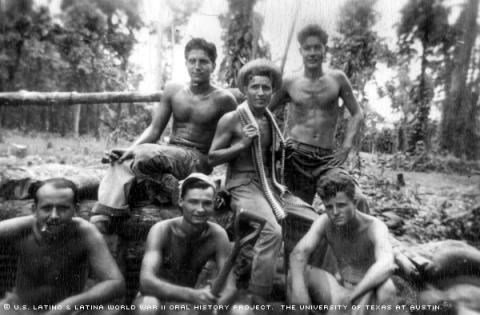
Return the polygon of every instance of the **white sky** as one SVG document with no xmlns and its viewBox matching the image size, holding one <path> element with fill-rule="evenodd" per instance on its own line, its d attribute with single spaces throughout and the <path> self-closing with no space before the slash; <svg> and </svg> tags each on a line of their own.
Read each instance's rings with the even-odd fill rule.
<svg viewBox="0 0 480 315">
<path fill-rule="evenodd" d="M 299 53 L 295 35 L 300 28 L 309 23 L 318 23 L 324 27 L 331 37 L 335 35 L 339 11 L 345 0 L 259 0 L 254 10 L 264 16 L 263 37 L 271 46 L 272 58 L 278 65 L 285 49 L 289 30 L 292 24 L 296 7 L 300 5 L 299 13 L 285 68 L 285 73 L 301 71 L 302 63 Z M 226 11 L 228 4 L 226 0 L 205 0 L 202 8 L 191 17 L 187 26 L 178 29 L 183 34 L 184 42 L 175 49 L 174 60 L 173 80 L 187 82 L 188 78 L 184 65 L 183 48 L 186 41 L 192 37 L 202 37 L 215 43 L 219 52 L 218 63 L 223 59 L 221 35 L 222 30 L 218 20 L 218 15 Z M 144 77 L 140 90 L 154 90 L 158 83 L 157 68 L 157 48 L 158 37 L 154 35 L 148 35 L 146 31 L 141 37 L 133 61 L 141 66 Z M 385 37 L 390 45 L 395 45 L 396 37 L 394 24 L 399 20 L 400 10 L 407 0 L 378 0 L 376 9 L 381 13 L 376 29 L 380 36 Z M 158 26 L 169 25 L 170 17 L 165 0 L 143 0 L 143 16 L 147 22 Z M 369 94 L 370 104 L 374 110 L 391 121 L 396 120 L 397 116 L 393 114 L 387 99 L 380 100 L 376 94 L 376 89 L 373 85 L 367 89 Z M 380 67 L 376 75 L 378 81 L 388 80 L 393 74 L 392 70 Z M 180 5 L 189 0 L 173 0 Z"/>
<path fill-rule="evenodd" d="M 297 72 L 302 70 L 302 63 L 298 50 L 295 34 L 305 25 L 311 23 L 319 23 L 329 34 L 331 39 L 335 34 L 339 11 L 346 0 L 258 0 L 255 9 L 264 17 L 263 34 L 264 40 L 270 44 L 273 61 L 279 64 L 285 49 L 288 34 L 294 18 L 295 9 L 300 6 L 299 15 L 295 26 L 294 37 L 291 43 L 285 68 L 285 73 Z M 176 29 L 183 35 L 183 42 L 175 48 L 173 54 L 167 57 L 173 57 L 173 80 L 187 82 L 188 78 L 184 64 L 183 49 L 186 41 L 193 37 L 202 37 L 216 44 L 219 55 L 217 61 L 218 65 L 223 58 L 223 43 L 221 39 L 222 30 L 217 17 L 228 9 L 228 4 L 226 0 L 203 0 L 203 6 L 198 12 L 192 15 L 187 26 L 181 26 Z M 158 48 L 159 36 L 155 34 L 150 34 L 146 28 L 139 35 L 139 41 L 132 56 L 131 61 L 139 67 L 144 79 L 140 86 L 140 90 L 147 91 L 158 89 L 159 83 L 159 64 Z M 379 35 L 387 40 L 388 44 L 393 48 L 396 43 L 396 24 L 399 20 L 401 8 L 406 4 L 408 0 L 376 0 L 376 8 L 379 14 L 379 20 L 375 28 Z M 157 28 L 162 28 L 171 24 L 171 15 L 166 2 L 170 1 L 176 5 L 181 6 L 190 0 L 131 0 L 142 2 L 141 14 L 147 24 Z M 366 89 L 370 107 L 385 118 L 389 123 L 398 119 L 399 113 L 393 113 L 388 98 L 379 99 L 375 84 L 367 84 Z M 375 76 L 380 85 L 394 76 L 394 71 L 379 63 Z M 37 0 L 36 2 L 49 3 L 51 7 L 58 7 L 61 0 Z M 459 11 L 457 6 L 465 0 L 446 0 L 449 6 L 455 5 L 454 12 Z M 432 107 L 431 118 L 438 119 L 440 114 L 437 108 Z M 418 75 L 418 69 L 413 65 L 412 70 L 412 76 Z"/>
</svg>

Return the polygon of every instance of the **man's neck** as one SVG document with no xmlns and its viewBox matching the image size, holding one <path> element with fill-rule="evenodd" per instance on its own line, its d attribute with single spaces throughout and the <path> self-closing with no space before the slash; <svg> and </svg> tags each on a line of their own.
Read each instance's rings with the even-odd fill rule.
<svg viewBox="0 0 480 315">
<path fill-rule="evenodd" d="M 182 218 L 180 226 L 180 229 L 183 235 L 188 238 L 197 238 L 204 232 L 208 229 L 208 223 L 207 223 L 200 225 L 193 224 Z"/>
<path fill-rule="evenodd" d="M 253 106 L 250 106 L 250 103 L 248 106 L 253 115 L 256 119 L 260 119 L 264 117 L 265 117 L 266 108 L 253 108 Z"/>
<path fill-rule="evenodd" d="M 345 237 L 351 237 L 355 235 L 355 233 L 360 225 L 360 220 L 356 212 L 355 214 L 348 223 L 343 226 L 337 228 L 338 232 L 344 236 Z"/>
<path fill-rule="evenodd" d="M 194 94 L 203 94 L 209 92 L 211 88 L 211 85 L 209 81 L 205 82 L 199 83 L 190 83 L 189 86 L 190 91 Z"/>
<path fill-rule="evenodd" d="M 321 77 L 324 73 L 322 66 L 320 64 L 320 67 L 314 68 L 306 68 L 305 66 L 304 72 L 304 76 L 310 79 L 317 79 Z"/>
</svg>

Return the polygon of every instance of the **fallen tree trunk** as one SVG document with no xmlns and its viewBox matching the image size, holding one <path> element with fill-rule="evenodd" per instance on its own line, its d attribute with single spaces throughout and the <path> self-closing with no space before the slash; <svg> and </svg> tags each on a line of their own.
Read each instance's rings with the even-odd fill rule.
<svg viewBox="0 0 480 315">
<path fill-rule="evenodd" d="M 66 92 L 37 92 L 21 91 L 19 92 L 4 92 L 0 93 L 0 106 L 38 105 L 63 105 L 86 104 L 117 103 L 153 102 L 160 102 L 162 95 L 162 91 L 148 92 L 98 92 L 88 93 Z"/>
<path fill-rule="evenodd" d="M 0 107 L 5 106 L 36 105 L 34 106 L 61 105 L 90 104 L 124 103 L 159 102 L 160 102 L 163 93 L 162 91 L 146 92 L 91 92 L 87 93 L 67 92 L 40 92 L 21 91 L 17 92 L 0 92 Z M 243 102 L 245 98 L 238 88 L 231 88 L 227 90 L 230 91 L 238 103 Z"/>
</svg>

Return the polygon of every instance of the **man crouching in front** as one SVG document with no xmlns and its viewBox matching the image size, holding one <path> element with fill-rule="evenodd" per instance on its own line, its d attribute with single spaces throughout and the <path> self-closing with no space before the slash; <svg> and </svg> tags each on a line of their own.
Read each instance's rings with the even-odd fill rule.
<svg viewBox="0 0 480 315">
<path fill-rule="evenodd" d="M 386 314 L 395 312 L 394 301 L 397 294 L 393 283 L 389 278 L 392 274 L 394 267 L 394 259 L 391 246 L 388 240 L 388 230 L 385 224 L 376 218 L 356 210 L 354 198 L 355 186 L 353 180 L 347 175 L 337 174 L 333 176 L 325 176 L 320 182 L 317 191 L 326 207 L 326 212 L 316 220 L 308 232 L 299 242 L 290 256 L 291 274 L 290 280 L 291 288 L 289 303 L 302 305 L 311 304 L 338 306 L 329 310 L 329 314 L 349 313 L 362 314 L 372 313 L 379 314 Z M 337 280 L 334 276 L 323 270 L 306 265 L 310 255 L 322 240 L 327 240 L 337 260 L 341 279 Z M 379 309 L 374 305 L 385 306 Z M 358 308 L 359 312 L 351 311 Z"/>
<path fill-rule="evenodd" d="M 116 299 L 123 296 L 125 288 L 124 280 L 99 231 L 90 222 L 75 216 L 78 205 L 78 191 L 74 182 L 61 178 L 53 178 L 40 183 L 34 193 L 33 215 L 11 219 L 0 222 L 0 241 L 5 244 L 11 244 L 18 255 L 16 283 L 14 289 L 0 302 L 3 306 L 0 311 L 1 315 L 18 314 L 43 314 L 47 315 L 76 314 L 113 314 L 106 305 Z M 91 288 L 85 288 L 89 269 L 97 281 Z"/>
<path fill-rule="evenodd" d="M 140 296 L 135 300 L 137 314 L 164 314 L 168 313 L 179 314 L 185 313 L 194 314 L 194 307 L 205 305 L 212 306 L 216 304 L 225 305 L 235 293 L 235 281 L 232 272 L 226 282 L 225 288 L 218 297 L 212 294 L 210 285 L 202 288 L 195 288 L 200 273 L 207 262 L 213 259 L 216 263 L 217 269 L 221 270 L 228 258 L 230 251 L 230 245 L 226 232 L 220 225 L 208 221 L 214 211 L 215 191 L 215 184 L 208 176 L 200 173 L 192 173 L 183 182 L 180 188 L 180 198 L 179 205 L 183 213 L 181 217 L 165 220 L 155 224 L 151 229 L 147 238 L 146 247 L 140 274 Z"/>
</svg>

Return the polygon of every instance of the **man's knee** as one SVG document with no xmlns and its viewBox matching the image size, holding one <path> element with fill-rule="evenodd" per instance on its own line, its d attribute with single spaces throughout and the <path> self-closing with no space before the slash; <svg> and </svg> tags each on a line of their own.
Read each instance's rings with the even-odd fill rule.
<svg viewBox="0 0 480 315">
<path fill-rule="evenodd" d="M 158 314 L 156 313 L 161 309 L 160 302 L 156 297 L 150 296 L 138 295 L 133 302 L 135 306 L 135 314 L 137 315 Z"/>
<path fill-rule="evenodd" d="M 395 299 L 397 294 L 397 290 L 392 280 L 388 279 L 378 287 L 376 291 L 377 299 L 377 303 L 380 304 L 390 304 L 395 301 Z"/>
</svg>

